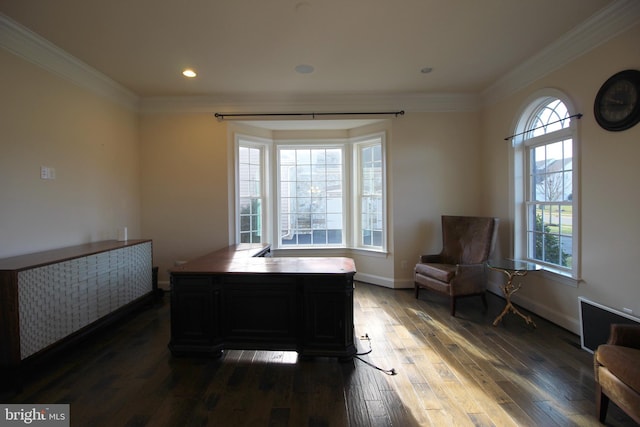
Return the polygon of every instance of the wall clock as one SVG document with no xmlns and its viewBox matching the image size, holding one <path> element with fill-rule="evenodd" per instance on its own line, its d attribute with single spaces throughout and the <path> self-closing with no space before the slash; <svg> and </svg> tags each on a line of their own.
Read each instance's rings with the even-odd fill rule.
<svg viewBox="0 0 640 427">
<path fill-rule="evenodd" d="M 603 128 L 610 131 L 620 131 L 628 129 L 640 122 L 640 70 L 626 70 L 615 74 L 608 79 L 601 87 L 596 96 L 594 106 L 594 113 L 597 123 Z"/>
</svg>

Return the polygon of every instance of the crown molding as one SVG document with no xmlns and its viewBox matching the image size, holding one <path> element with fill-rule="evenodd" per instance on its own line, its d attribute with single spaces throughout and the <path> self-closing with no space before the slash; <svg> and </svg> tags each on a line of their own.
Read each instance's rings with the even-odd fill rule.
<svg viewBox="0 0 640 427">
<path fill-rule="evenodd" d="M 640 0 L 617 0 L 606 7 L 527 60 L 502 77 L 481 93 L 480 98 L 483 106 L 492 104 L 511 95 L 526 86 L 556 70 L 628 30 L 640 22 Z"/>
<path fill-rule="evenodd" d="M 146 114 L 176 112 L 221 112 L 234 113 L 310 111 L 310 112 L 335 111 L 376 109 L 403 110 L 407 112 L 455 112 L 474 111 L 505 98 L 629 29 L 640 22 L 640 0 L 616 0 L 596 14 L 532 57 L 512 70 L 480 93 L 464 94 L 456 93 L 361 93 L 309 94 L 286 95 L 280 94 L 221 94 L 212 96 L 160 97 L 140 97 L 107 76 L 74 57 L 35 33 L 0 13 L 0 46 L 22 58 L 97 94 L 139 112 Z"/>
<path fill-rule="evenodd" d="M 79 86 L 126 107 L 132 110 L 138 110 L 139 97 L 104 74 L 91 67 L 40 36 L 1 13 L 0 14 L 0 46 L 12 53 L 58 76 L 66 79 Z"/>
<path fill-rule="evenodd" d="M 292 96 L 279 94 L 225 94 L 216 96 L 170 97 L 150 97 L 141 99 L 140 112 L 145 114 L 179 112 L 192 112 L 258 113 L 282 113 L 306 111 L 313 112 L 356 110 L 360 111 L 401 110 L 408 112 L 447 112 L 476 111 L 479 106 L 478 96 L 474 94 L 395 93 L 391 94 L 368 93 L 330 94 L 300 94 Z"/>
</svg>

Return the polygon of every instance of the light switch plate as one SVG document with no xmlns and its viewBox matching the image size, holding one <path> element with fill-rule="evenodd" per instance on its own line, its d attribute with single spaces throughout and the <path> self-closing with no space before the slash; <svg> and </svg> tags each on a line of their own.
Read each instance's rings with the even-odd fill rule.
<svg viewBox="0 0 640 427">
<path fill-rule="evenodd" d="M 55 179 L 55 170 L 54 168 L 45 166 L 41 166 L 40 173 L 40 178 L 44 180 L 51 180 Z"/>
</svg>

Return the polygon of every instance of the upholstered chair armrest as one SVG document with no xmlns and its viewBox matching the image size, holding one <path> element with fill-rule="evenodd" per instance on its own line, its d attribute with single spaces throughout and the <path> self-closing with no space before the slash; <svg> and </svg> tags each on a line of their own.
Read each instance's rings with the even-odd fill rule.
<svg viewBox="0 0 640 427">
<path fill-rule="evenodd" d="M 612 324 L 608 344 L 616 345 L 640 349 L 640 325 L 624 324 Z"/>
<path fill-rule="evenodd" d="M 442 255 L 438 254 L 428 254 L 426 255 L 421 255 L 419 259 L 420 264 L 421 263 L 443 263 Z"/>
</svg>

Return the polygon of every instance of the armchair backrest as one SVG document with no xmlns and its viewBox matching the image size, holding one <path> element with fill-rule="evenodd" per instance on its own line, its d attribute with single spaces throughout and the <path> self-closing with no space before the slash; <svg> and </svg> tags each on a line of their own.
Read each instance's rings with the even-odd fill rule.
<svg viewBox="0 0 640 427">
<path fill-rule="evenodd" d="M 498 219 L 489 217 L 447 216 L 442 216 L 443 249 L 441 254 L 444 261 L 450 264 L 480 264 L 486 262 L 493 248 L 497 232 L 497 228 Z"/>
</svg>

